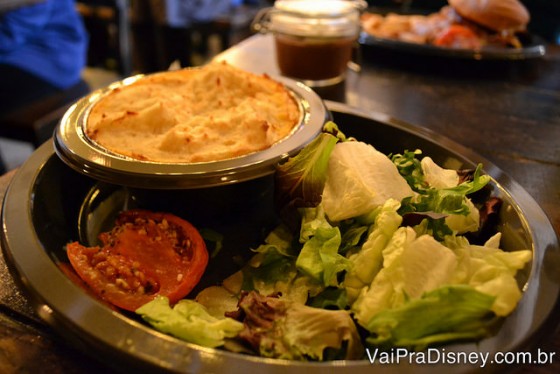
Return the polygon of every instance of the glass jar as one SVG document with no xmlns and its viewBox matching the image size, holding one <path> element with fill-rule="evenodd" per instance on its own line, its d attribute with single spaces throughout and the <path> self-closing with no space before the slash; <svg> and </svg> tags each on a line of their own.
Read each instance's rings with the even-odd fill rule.
<svg viewBox="0 0 560 374">
<path fill-rule="evenodd" d="M 366 1 L 356 0 L 280 0 L 275 2 L 274 7 L 266 9 L 256 17 L 252 27 L 256 30 L 265 33 L 270 32 L 274 34 L 277 63 L 281 73 L 286 76 L 302 81 L 308 85 L 314 87 L 336 84 L 343 80 L 360 32 L 360 12 L 367 7 Z"/>
</svg>

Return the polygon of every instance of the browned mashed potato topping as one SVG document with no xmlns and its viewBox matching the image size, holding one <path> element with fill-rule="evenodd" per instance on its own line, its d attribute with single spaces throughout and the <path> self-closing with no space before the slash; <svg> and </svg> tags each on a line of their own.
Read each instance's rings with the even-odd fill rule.
<svg viewBox="0 0 560 374">
<path fill-rule="evenodd" d="M 300 119 L 300 109 L 290 93 L 284 86 L 265 75 L 260 76 L 240 70 L 222 62 L 209 64 L 205 66 L 149 75 L 129 85 L 115 89 L 93 106 L 86 123 L 86 134 L 90 139 L 114 153 L 145 161 L 191 163 L 223 160 L 266 149 L 289 135 Z"/>
</svg>

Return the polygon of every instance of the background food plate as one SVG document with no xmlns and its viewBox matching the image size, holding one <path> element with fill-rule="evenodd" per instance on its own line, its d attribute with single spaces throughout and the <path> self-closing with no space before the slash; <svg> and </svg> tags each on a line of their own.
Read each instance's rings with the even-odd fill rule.
<svg viewBox="0 0 560 374">
<path fill-rule="evenodd" d="M 37 150 L 14 177 L 4 199 L 2 243 L 8 263 L 41 317 L 73 344 L 120 370 L 144 372 L 148 371 L 244 373 L 252 372 L 283 373 L 311 373 L 318 372 L 355 373 L 386 372 L 390 373 L 429 372 L 440 369 L 450 372 L 480 371 L 480 365 L 446 365 L 376 365 L 375 370 L 367 360 L 312 363 L 265 359 L 205 348 L 186 343 L 148 328 L 134 316 L 116 312 L 90 297 L 63 274 L 56 264 L 67 262 L 63 247 L 70 240 L 94 242 L 98 232 L 106 227 L 119 210 L 135 206 L 151 209 L 170 210 L 190 220 L 200 228 L 210 227 L 225 234 L 224 247 L 212 261 L 202 283 L 209 284 L 230 274 L 237 265 L 236 260 L 262 239 L 276 220 L 272 202 L 272 176 L 242 183 L 214 188 L 165 191 L 134 189 L 100 182 L 72 170 L 55 155 L 52 144 L 47 143 Z M 364 113 L 340 104 L 328 102 L 328 106 L 340 127 L 346 134 L 372 144 L 381 151 L 388 153 L 420 148 L 442 166 L 458 168 L 472 167 L 481 162 L 485 165 L 485 171 L 492 176 L 495 193 L 505 200 L 502 212 L 503 247 L 507 250 L 528 248 L 533 250 L 533 262 L 518 276 L 525 294 L 517 308 L 502 324 L 496 335 L 480 342 L 445 346 L 446 352 L 479 352 L 486 353 L 524 351 L 531 349 L 535 340 L 554 330 L 560 286 L 556 265 L 560 249 L 557 236 L 542 210 L 520 186 L 487 160 L 467 149 L 439 135 L 377 113 Z M 485 370 L 494 371 L 500 367 L 486 366 Z"/>
<path fill-rule="evenodd" d="M 475 60 L 525 60 L 543 57 L 546 53 L 546 47 L 538 38 L 530 35 L 526 36 L 523 41 L 523 48 L 518 49 L 512 48 L 486 47 L 479 50 L 448 48 L 425 44 L 412 43 L 395 40 L 376 37 L 365 32 L 361 32 L 359 42 L 362 46 L 372 48 L 378 48 L 423 56 L 435 56 L 445 58 L 449 58 Z"/>
</svg>

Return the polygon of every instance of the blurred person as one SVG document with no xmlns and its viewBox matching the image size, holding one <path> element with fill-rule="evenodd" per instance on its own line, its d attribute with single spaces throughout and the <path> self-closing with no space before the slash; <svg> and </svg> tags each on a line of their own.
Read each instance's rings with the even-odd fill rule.
<svg viewBox="0 0 560 374">
<path fill-rule="evenodd" d="M 202 30 L 201 25 L 212 22 L 221 15 L 229 12 L 236 7 L 242 5 L 242 0 L 131 0 L 131 10 L 133 22 L 133 34 L 136 41 L 134 45 L 138 56 L 135 60 L 139 61 L 142 66 L 140 72 L 150 72 L 168 69 L 172 63 L 179 62 L 181 67 L 192 66 L 191 56 L 193 47 L 192 39 L 193 29 Z"/>
<path fill-rule="evenodd" d="M 236 0 L 161 0 L 164 4 L 166 23 L 172 27 L 188 27 L 195 23 L 212 21 L 218 16 L 230 10 L 233 5 L 237 5 L 238 1 Z"/>
<path fill-rule="evenodd" d="M 33 5 L 23 5 L 0 13 L 0 116 L 34 101 L 68 88 L 80 82 L 82 71 L 86 64 L 88 37 L 81 18 L 77 12 L 73 0 L 35 0 Z"/>
</svg>

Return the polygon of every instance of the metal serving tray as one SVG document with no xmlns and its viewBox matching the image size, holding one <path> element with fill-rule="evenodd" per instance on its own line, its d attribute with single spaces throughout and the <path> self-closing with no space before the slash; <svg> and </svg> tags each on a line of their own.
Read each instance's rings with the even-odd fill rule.
<svg viewBox="0 0 560 374">
<path fill-rule="evenodd" d="M 213 258 L 202 283 L 211 283 L 232 273 L 232 257 L 246 254 L 248 248 L 262 240 L 263 233 L 276 221 L 271 199 L 272 177 L 207 189 L 174 190 L 138 189 L 100 182 L 75 171 L 60 160 L 54 152 L 52 144 L 48 143 L 36 151 L 14 177 L 5 197 L 2 218 L 2 242 L 7 261 L 43 320 L 84 351 L 103 358 L 104 362 L 129 372 L 133 369 L 141 371 L 239 373 L 257 372 L 278 373 L 369 373 L 373 371 L 383 373 L 432 372 L 439 369 L 449 372 L 481 371 L 479 366 L 461 365 L 371 365 L 368 360 L 315 363 L 267 359 L 200 347 L 157 332 L 132 315 L 115 312 L 86 294 L 59 270 L 56 263 L 67 262 L 63 247 L 71 240 L 94 241 L 97 233 L 105 227 L 117 211 L 131 205 L 140 207 L 178 212 L 200 227 L 211 226 L 225 233 L 224 246 L 217 258 Z M 523 351 L 531 349 L 535 340 L 552 331 L 557 322 L 555 312 L 559 298 L 560 282 L 556 265 L 560 249 L 558 239 L 550 223 L 541 209 L 522 187 L 486 159 L 448 139 L 425 129 L 401 122 L 378 113 L 362 112 L 341 104 L 326 102 L 335 121 L 346 134 L 372 144 L 381 151 L 388 153 L 420 148 L 442 166 L 470 167 L 483 162 L 485 172 L 493 177 L 494 193 L 504 199 L 500 229 L 503 234 L 502 247 L 507 250 L 530 248 L 533 252 L 532 262 L 519 276 L 524 295 L 515 311 L 504 320 L 496 335 L 478 342 L 445 346 L 446 352 L 480 352 L 487 353 Z M 494 371 L 502 368 L 489 364 L 484 370 Z"/>
</svg>

